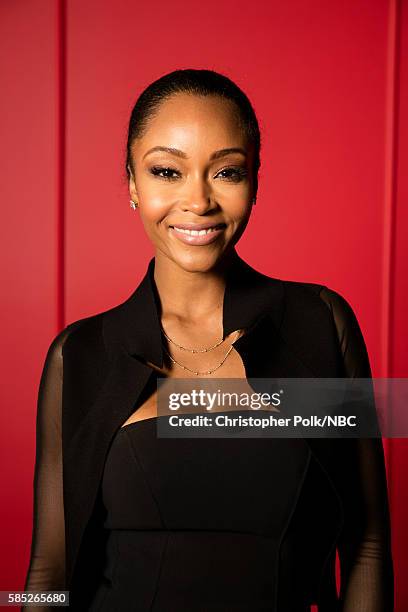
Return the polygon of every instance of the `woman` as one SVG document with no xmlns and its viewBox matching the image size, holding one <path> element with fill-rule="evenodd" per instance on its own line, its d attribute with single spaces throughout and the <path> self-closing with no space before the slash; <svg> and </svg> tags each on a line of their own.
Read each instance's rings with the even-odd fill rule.
<svg viewBox="0 0 408 612">
<path fill-rule="evenodd" d="M 246 227 L 256 200 L 261 138 L 255 114 L 245 94 L 229 78 L 209 70 L 177 70 L 155 81 L 140 95 L 130 118 L 127 151 L 127 169 L 132 209 L 137 211 L 155 250 L 143 280 L 127 300 L 112 309 L 69 324 L 52 342 L 46 358 L 39 394 L 34 526 L 31 559 L 25 590 L 69 589 L 71 609 L 97 611 L 260 611 L 305 612 L 315 602 L 320 612 L 388 612 L 393 609 L 393 570 L 386 477 L 381 439 L 160 438 L 156 434 L 158 377 L 192 378 L 307 377 L 371 377 L 365 342 L 352 309 L 342 296 L 322 285 L 269 278 L 239 258 L 235 246 Z M 334 569 L 336 549 L 341 563 L 341 589 L 337 596 Z"/>
</svg>

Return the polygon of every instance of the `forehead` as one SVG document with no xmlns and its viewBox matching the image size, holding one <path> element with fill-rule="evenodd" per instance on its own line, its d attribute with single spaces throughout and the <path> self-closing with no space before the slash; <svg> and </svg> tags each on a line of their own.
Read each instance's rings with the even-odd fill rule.
<svg viewBox="0 0 408 612">
<path fill-rule="evenodd" d="M 217 96 L 201 96 L 183 93 L 174 95 L 162 102 L 148 122 L 145 133 L 140 141 L 141 147 L 159 145 L 179 146 L 181 148 L 195 146 L 214 148 L 225 146 L 241 146 L 245 147 L 247 143 L 245 133 L 240 125 L 238 111 L 235 103 Z"/>
</svg>

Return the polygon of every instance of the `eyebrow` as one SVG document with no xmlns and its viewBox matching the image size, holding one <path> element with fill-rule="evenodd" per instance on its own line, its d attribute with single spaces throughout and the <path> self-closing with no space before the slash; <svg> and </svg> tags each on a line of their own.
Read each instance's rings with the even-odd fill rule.
<svg viewBox="0 0 408 612">
<path fill-rule="evenodd" d="M 153 152 L 158 151 L 162 151 L 176 156 L 185 159 L 189 159 L 186 153 L 176 148 L 171 147 L 159 146 L 155 146 L 146 152 L 142 159 Z M 232 147 L 219 150 L 211 154 L 210 159 L 212 161 L 226 156 L 230 154 L 237 153 L 242 154 L 245 158 L 247 155 L 246 151 L 240 147 Z"/>
</svg>

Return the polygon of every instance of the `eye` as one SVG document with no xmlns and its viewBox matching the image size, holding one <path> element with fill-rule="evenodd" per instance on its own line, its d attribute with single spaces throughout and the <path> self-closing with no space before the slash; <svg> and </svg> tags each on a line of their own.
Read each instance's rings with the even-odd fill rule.
<svg viewBox="0 0 408 612">
<path fill-rule="evenodd" d="M 171 175 L 175 173 L 175 174 L 179 175 L 178 171 L 169 167 L 157 166 L 153 166 L 150 170 L 151 173 L 155 176 L 166 179 L 167 180 L 173 180 L 178 177 L 176 177 Z"/>
<path fill-rule="evenodd" d="M 222 170 L 216 175 L 218 176 L 224 173 L 224 178 L 225 178 L 230 181 L 235 182 L 240 182 L 247 175 L 247 171 L 244 168 L 240 167 L 230 167 Z"/>
</svg>

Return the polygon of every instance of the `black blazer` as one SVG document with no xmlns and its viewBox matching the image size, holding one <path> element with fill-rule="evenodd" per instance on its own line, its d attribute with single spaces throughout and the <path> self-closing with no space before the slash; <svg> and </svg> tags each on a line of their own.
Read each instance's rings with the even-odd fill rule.
<svg viewBox="0 0 408 612">
<path fill-rule="evenodd" d="M 71 609 L 86 610 L 100 575 L 104 549 L 100 495 L 100 484 L 106 455 L 113 436 L 143 400 L 143 391 L 158 372 L 145 361 L 163 367 L 163 353 L 160 326 L 160 303 L 154 279 L 155 258 L 151 258 L 143 280 L 124 302 L 106 311 L 76 321 L 66 326 L 53 340 L 47 352 L 38 395 L 36 459 L 34 481 L 34 521 L 30 563 L 25 584 L 25 590 L 70 589 Z M 365 343 L 352 308 L 341 295 L 323 285 L 272 278 L 258 272 L 238 257 L 228 272 L 223 305 L 223 335 L 244 327 L 247 332 L 233 344 L 243 360 L 247 377 L 371 377 L 371 372 Z M 331 551 L 322 567 L 319 612 L 339 610 L 334 579 L 335 548 L 340 554 L 342 576 L 341 599 L 362 603 L 372 611 L 393 611 L 393 566 L 390 541 L 390 523 L 383 449 L 381 438 L 343 439 L 312 438 L 307 440 L 336 494 L 337 508 L 328 512 L 323 493 L 315 500 L 321 528 L 317 536 Z M 309 568 L 305 565 L 302 570 L 307 581 Z"/>
</svg>

